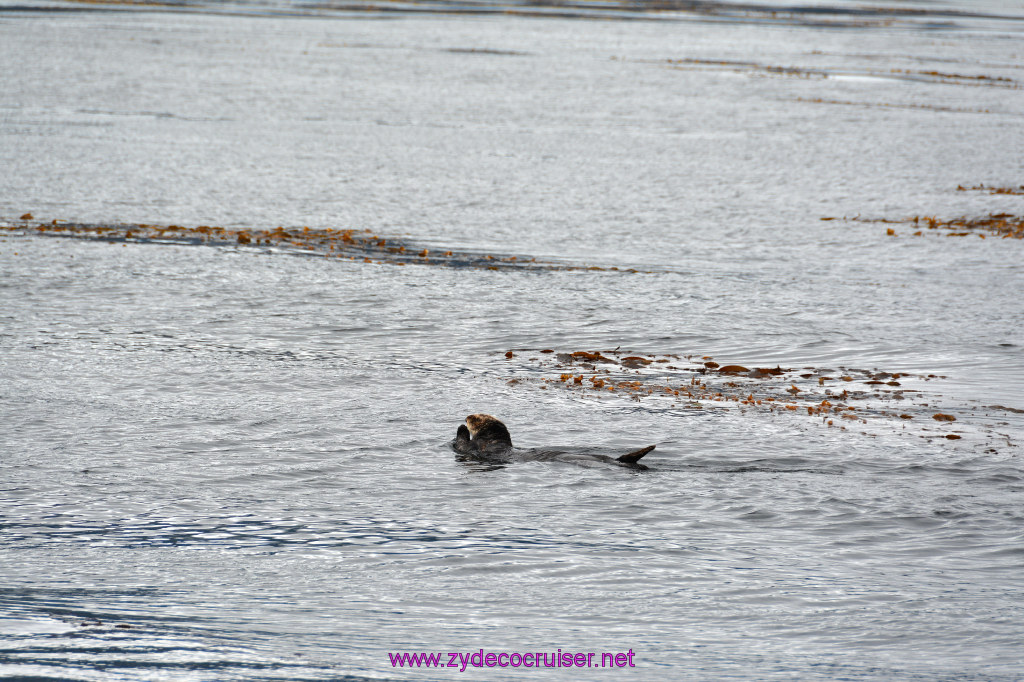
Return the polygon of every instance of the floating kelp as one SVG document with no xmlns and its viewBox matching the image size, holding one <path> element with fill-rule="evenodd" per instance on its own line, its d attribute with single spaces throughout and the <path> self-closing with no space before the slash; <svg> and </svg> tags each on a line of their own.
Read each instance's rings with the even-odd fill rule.
<svg viewBox="0 0 1024 682">
<path fill-rule="evenodd" d="M 983 239 L 990 235 L 1005 239 L 1024 239 L 1024 216 L 1003 212 L 977 217 L 964 216 L 948 219 L 944 219 L 933 216 L 917 216 L 895 219 L 887 218 L 843 217 L 842 220 L 850 222 L 864 222 L 888 224 L 902 224 L 911 226 L 910 236 L 920 236 L 928 234 L 944 234 L 951 237 L 977 236 Z M 966 187 L 958 184 L 956 191 L 984 191 L 994 195 L 1024 195 L 1024 187 L 991 187 L 980 185 Z M 892 227 L 887 227 L 886 235 L 894 237 L 902 234 Z M 836 217 L 821 217 L 822 221 L 836 220 Z"/>
<path fill-rule="evenodd" d="M 1024 217 L 1007 213 L 997 213 L 979 217 L 959 217 L 945 220 L 934 216 L 918 216 L 902 219 L 870 218 L 856 217 L 842 219 L 847 221 L 898 224 L 910 225 L 910 236 L 922 236 L 933 230 L 950 237 L 978 236 L 983 239 L 988 235 L 1006 239 L 1024 239 Z M 888 236 L 898 236 L 905 233 L 898 232 L 895 228 L 890 227 L 885 230 Z M 831 220 L 835 218 L 822 218 L 822 220 Z"/>
<path fill-rule="evenodd" d="M 655 62 L 665 64 L 670 68 L 689 70 L 725 70 L 752 75 L 794 77 L 804 79 L 823 79 L 852 76 L 880 79 L 922 82 L 947 85 L 964 85 L 1019 89 L 1020 85 L 1011 78 L 999 76 L 977 75 L 967 75 L 921 70 L 857 68 L 846 65 L 840 68 L 816 67 L 765 64 L 760 62 L 684 57 Z M 830 100 L 802 100 L 832 103 L 843 103 Z"/>
<path fill-rule="evenodd" d="M 1016 187 L 995 187 L 982 184 L 974 186 L 966 187 L 958 184 L 957 191 L 983 191 L 995 195 L 1024 195 L 1024 185 Z"/>
<path fill-rule="evenodd" d="M 755 363 L 718 363 L 710 356 L 691 354 L 651 354 L 629 353 L 620 349 L 560 351 L 521 348 L 509 350 L 504 357 L 521 359 L 524 363 L 519 372 L 511 364 L 504 367 L 515 374 L 506 378 L 510 385 L 531 385 L 544 390 L 559 389 L 580 398 L 619 399 L 653 403 L 659 407 L 683 411 L 694 410 L 730 409 L 752 414 L 797 414 L 816 418 L 823 426 L 844 429 L 877 425 L 940 440 L 955 440 L 972 431 L 949 411 L 935 412 L 941 397 L 932 390 L 931 382 L 947 378 L 942 375 L 845 367 L 757 367 Z M 980 409 L 990 411 L 1002 406 L 957 406 L 958 413 Z"/>
<path fill-rule="evenodd" d="M 74 238 L 116 242 L 192 245 L 231 246 L 300 255 L 344 259 L 360 262 L 405 266 L 411 264 L 498 270 L 544 270 L 613 272 L 634 274 L 641 271 L 632 268 L 606 267 L 547 261 L 521 255 L 475 253 L 466 251 L 429 249 L 399 237 L 378 235 L 368 230 L 298 227 L 287 228 L 280 226 L 272 229 L 232 228 L 205 225 L 190 227 L 176 225 L 79 223 L 59 220 L 37 221 L 30 212 L 15 220 L 0 220 L 0 231 L 40 234 L 46 236 Z"/>
<path fill-rule="evenodd" d="M 727 60 L 716 60 L 692 58 L 665 59 L 665 61 L 670 67 L 690 70 L 695 69 L 712 70 L 723 69 L 740 72 L 747 72 L 760 74 L 823 79 L 828 77 L 828 72 L 823 70 L 797 67 L 762 64 L 756 62 Z"/>
<path fill-rule="evenodd" d="M 960 74 L 930 70 L 892 69 L 889 73 L 905 75 L 916 78 L 922 78 L 946 84 L 981 85 L 1018 89 L 1019 85 L 1012 79 L 1007 77 L 991 76 L 980 74 Z"/>
<path fill-rule="evenodd" d="M 795 97 L 792 101 L 807 103 L 865 107 L 870 108 L 878 107 L 883 108 L 904 109 L 959 113 L 982 114 L 992 113 L 989 109 L 967 108 L 935 104 L 878 102 L 830 99 L 826 98 L 813 98 Z"/>
</svg>

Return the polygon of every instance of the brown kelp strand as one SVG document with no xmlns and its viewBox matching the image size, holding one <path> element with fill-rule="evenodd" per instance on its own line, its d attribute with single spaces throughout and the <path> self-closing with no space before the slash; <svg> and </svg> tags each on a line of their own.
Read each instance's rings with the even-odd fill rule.
<svg viewBox="0 0 1024 682">
<path fill-rule="evenodd" d="M 890 80 L 908 80 L 933 84 L 1019 89 L 1020 85 L 1014 80 L 1008 77 L 979 74 L 959 74 L 921 70 L 857 68 L 846 65 L 841 68 L 817 67 L 767 64 L 753 61 L 685 57 L 681 58 L 670 58 L 660 62 L 647 62 L 664 64 L 670 68 L 686 70 L 724 70 L 751 75 L 792 77 L 806 79 L 825 79 L 843 76 L 857 76 Z M 810 101 L 828 101 L 826 100 L 806 100 Z"/>
<path fill-rule="evenodd" d="M 984 240 L 988 235 L 1004 239 L 1024 239 L 1024 216 L 1005 213 L 994 213 L 978 217 L 963 216 L 949 219 L 944 219 L 934 216 L 916 216 L 898 219 L 854 217 L 841 219 L 848 222 L 866 222 L 908 226 L 901 230 L 894 227 L 886 227 L 886 235 L 893 237 L 904 235 L 919 236 L 930 234 L 939 234 L 950 237 L 978 236 Z M 831 217 L 825 217 L 820 220 L 835 220 Z"/>
<path fill-rule="evenodd" d="M 951 237 L 977 236 L 984 239 L 989 235 L 1003 239 L 1024 239 L 1024 215 L 1005 212 L 993 212 L 986 215 L 973 217 L 965 216 L 950 218 L 917 215 L 903 218 L 867 217 L 858 216 L 840 218 L 847 222 L 865 222 L 908 226 L 899 230 L 895 227 L 886 227 L 886 234 L 891 237 L 895 237 L 906 234 L 913 236 L 921 236 L 929 234 L 940 234 Z M 970 186 L 958 185 L 955 191 L 962 192 L 973 191 L 986 192 L 991 195 L 1024 195 L 1024 185 L 1016 187 L 1008 186 L 994 187 L 981 184 Z M 838 220 L 836 217 L 821 217 L 822 221 Z"/>
<path fill-rule="evenodd" d="M 974 114 L 984 114 L 993 113 L 988 109 L 955 107 L 946 105 L 934 104 L 860 101 L 819 98 L 813 98 L 795 97 L 793 101 L 805 103 L 826 104 L 872 108 L 882 108 L 905 109 Z"/>
<path fill-rule="evenodd" d="M 1003 187 L 987 186 L 983 184 L 966 187 L 960 184 L 957 188 L 957 191 L 981 191 L 996 195 L 1024 195 L 1024 185 L 1013 187 Z"/>
<path fill-rule="evenodd" d="M 83 223 L 59 220 L 39 221 L 30 213 L 25 213 L 16 220 L 0 220 L 0 231 L 113 242 L 192 245 L 227 246 L 370 263 L 397 265 L 424 265 L 499 270 L 597 271 L 635 274 L 643 271 L 633 268 L 607 267 L 540 260 L 534 257 L 514 254 L 486 254 L 442 248 L 427 248 L 400 237 L 379 235 L 368 230 L 278 226 L 272 229 L 236 228 L 202 225 L 194 227 L 140 223 L 126 224 Z"/>
</svg>

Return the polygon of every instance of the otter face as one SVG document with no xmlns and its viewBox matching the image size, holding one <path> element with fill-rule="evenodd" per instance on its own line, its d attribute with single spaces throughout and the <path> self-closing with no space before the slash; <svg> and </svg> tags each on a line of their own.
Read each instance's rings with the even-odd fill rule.
<svg viewBox="0 0 1024 682">
<path fill-rule="evenodd" d="M 473 414 L 466 417 L 465 421 L 471 436 L 475 437 L 477 433 L 484 429 L 488 426 L 495 423 L 501 423 L 498 419 L 490 415 L 481 413 L 479 414 Z"/>
</svg>

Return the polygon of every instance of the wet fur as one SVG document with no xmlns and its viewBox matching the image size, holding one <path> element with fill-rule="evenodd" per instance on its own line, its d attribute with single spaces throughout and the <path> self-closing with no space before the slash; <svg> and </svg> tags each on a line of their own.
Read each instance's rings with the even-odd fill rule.
<svg viewBox="0 0 1024 682">
<path fill-rule="evenodd" d="M 466 424 L 458 427 L 455 439 L 451 443 L 453 449 L 457 452 L 492 461 L 562 461 L 586 465 L 591 463 L 598 462 L 641 469 L 646 469 L 638 461 L 656 447 L 652 445 L 615 458 L 604 455 L 546 450 L 518 450 L 514 448 L 507 427 L 499 420 L 491 415 L 481 414 L 473 414 L 466 417 Z"/>
</svg>

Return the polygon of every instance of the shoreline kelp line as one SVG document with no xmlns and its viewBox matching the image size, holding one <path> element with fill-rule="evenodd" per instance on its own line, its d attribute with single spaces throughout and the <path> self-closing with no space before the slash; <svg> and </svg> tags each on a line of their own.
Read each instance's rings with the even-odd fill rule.
<svg viewBox="0 0 1024 682">
<path fill-rule="evenodd" d="M 595 2 L 591 0 L 498 0 L 469 3 L 459 0 L 313 0 L 289 6 L 242 3 L 236 8 L 208 0 L 68 0 L 87 9 L 113 11 L 123 8 L 171 11 L 255 12 L 269 16 L 326 16 L 355 13 L 403 14 L 488 15 L 603 20 L 648 20 L 667 21 L 678 17 L 720 22 L 725 21 L 851 29 L 923 24 L 930 28 L 942 25 L 949 27 L 958 25 L 958 21 L 973 19 L 1018 20 L 1016 16 L 973 11 L 969 9 L 921 8 L 895 5 L 873 7 L 858 5 L 847 7 L 832 7 L 810 4 L 783 6 L 765 2 L 724 2 L 720 0 L 618 0 Z M 66 11 L 74 8 L 46 7 L 47 11 Z"/>
<path fill-rule="evenodd" d="M 139 223 L 131 224 L 99 224 L 52 220 L 48 222 L 37 221 L 29 212 L 15 220 L 0 220 L 0 231 L 122 243 L 231 246 L 299 255 L 403 266 L 411 264 L 496 270 L 509 269 L 525 270 L 598 271 L 638 273 L 638 269 L 579 265 L 541 260 L 520 255 L 495 255 L 445 249 L 430 249 L 393 236 L 383 237 L 368 230 L 297 227 L 293 228 L 278 227 L 273 229 L 231 228 L 204 225 L 193 227 Z"/>
<path fill-rule="evenodd" d="M 791 414 L 811 416 L 825 426 L 843 429 L 872 425 L 894 427 L 929 440 L 954 441 L 973 434 L 1002 439 L 1008 447 L 1014 445 L 1006 435 L 994 431 L 992 423 L 972 423 L 979 409 L 984 410 L 986 419 L 1008 418 L 1024 410 L 1000 405 L 961 406 L 955 409 L 939 407 L 940 395 L 931 390 L 929 383 L 947 378 L 941 375 L 871 369 L 808 367 L 790 368 L 732 364 L 721 365 L 708 355 L 632 354 L 617 350 L 560 352 L 552 349 L 514 349 L 504 353 L 508 363 L 525 356 L 527 364 L 506 380 L 509 385 L 531 385 L 543 390 L 563 390 L 582 398 L 625 399 L 680 410 L 738 409 L 742 412 Z"/>
</svg>

